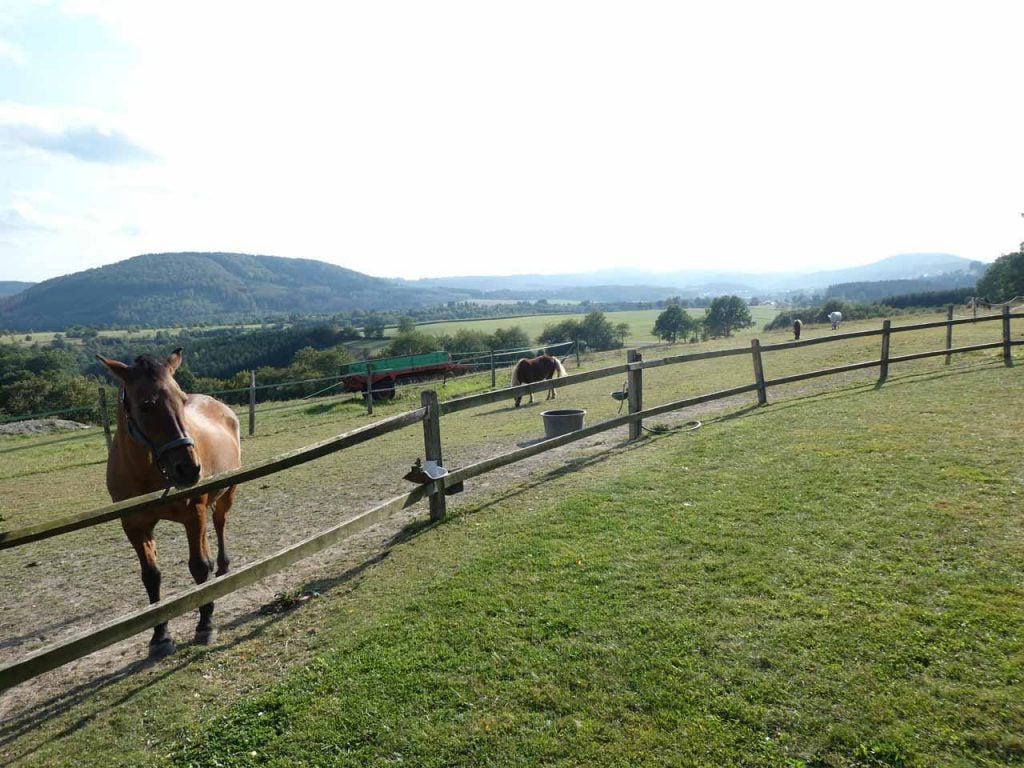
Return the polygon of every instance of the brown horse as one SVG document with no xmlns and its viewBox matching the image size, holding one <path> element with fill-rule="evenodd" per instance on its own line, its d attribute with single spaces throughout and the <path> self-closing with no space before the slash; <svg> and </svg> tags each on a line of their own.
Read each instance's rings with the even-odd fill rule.
<svg viewBox="0 0 1024 768">
<path fill-rule="evenodd" d="M 202 478 L 240 468 L 240 436 L 238 419 L 228 406 L 206 395 L 185 395 L 172 376 L 183 360 L 178 348 L 163 363 L 142 355 L 131 365 L 97 356 L 121 385 L 117 418 L 117 430 L 107 460 L 107 488 L 114 502 L 174 486 L 181 488 L 192 486 Z M 208 507 L 212 509 L 218 545 L 216 576 L 228 572 L 229 562 L 224 543 L 226 516 L 234 500 L 236 486 L 224 489 L 169 503 L 150 511 L 129 515 L 120 519 L 126 535 L 135 549 L 141 565 L 142 580 L 151 603 L 159 602 L 161 578 L 153 533 L 158 519 L 172 520 L 185 525 L 189 549 L 189 569 L 197 585 L 205 582 L 213 569 L 206 533 Z M 208 645 L 216 637 L 212 624 L 213 602 L 200 606 L 195 642 Z M 171 652 L 176 648 L 165 623 L 156 626 L 150 641 L 150 656 L 159 657 Z"/>
<path fill-rule="evenodd" d="M 549 380 L 554 377 L 559 378 L 567 374 L 559 359 L 550 355 L 542 355 L 534 358 L 523 358 L 519 360 L 513 370 L 511 381 L 511 386 L 515 386 Z M 553 384 L 549 389 L 546 400 L 555 399 L 555 389 Z M 522 395 L 514 398 L 516 408 L 520 407 Z M 531 404 L 533 401 L 533 391 L 529 395 Z"/>
</svg>

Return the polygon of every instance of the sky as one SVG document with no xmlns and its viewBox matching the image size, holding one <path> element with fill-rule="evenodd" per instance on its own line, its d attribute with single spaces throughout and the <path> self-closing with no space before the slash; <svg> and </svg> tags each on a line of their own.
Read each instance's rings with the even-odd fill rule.
<svg viewBox="0 0 1024 768">
<path fill-rule="evenodd" d="M 655 2 L 487 2 L 345 2 L 5 0 L 0 4 L 0 280 L 39 281 L 153 252 L 226 251 L 319 259 L 372 275 L 391 277 L 580 272 L 627 267 L 659 272 L 708 267 L 752 271 L 803 271 L 861 265 L 901 253 L 941 251 L 987 262 L 1017 249 L 1024 238 L 1024 96 L 1019 32 L 1024 28 L 1024 3 L 978 0 L 969 2 L 736 0 Z"/>
</svg>

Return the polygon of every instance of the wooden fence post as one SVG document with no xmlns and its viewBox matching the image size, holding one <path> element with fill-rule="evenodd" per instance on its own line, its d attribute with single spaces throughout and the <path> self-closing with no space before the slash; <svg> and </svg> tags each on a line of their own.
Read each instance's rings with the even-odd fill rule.
<svg viewBox="0 0 1024 768">
<path fill-rule="evenodd" d="M 373 415 L 373 369 L 371 364 L 367 362 L 366 371 L 366 399 L 367 415 Z"/>
<path fill-rule="evenodd" d="M 946 350 L 952 350 L 953 325 L 952 323 L 954 306 L 950 303 L 947 308 L 946 344 Z M 945 359 L 945 364 L 947 365 L 951 364 L 952 352 L 947 352 Z"/>
<path fill-rule="evenodd" d="M 764 374 L 760 343 L 756 338 L 751 341 L 751 350 L 754 370 L 757 388 L 758 404 L 763 406 L 767 404 L 767 392 Z"/>
<path fill-rule="evenodd" d="M 880 372 L 879 381 L 881 382 L 886 380 L 888 376 L 890 349 L 891 325 L 891 320 L 885 319 L 883 322 L 883 328 L 880 364 Z"/>
<path fill-rule="evenodd" d="M 491 377 L 491 388 L 494 389 L 496 388 L 496 360 L 494 350 L 490 350 L 490 355 Z"/>
<path fill-rule="evenodd" d="M 643 409 L 643 394 L 642 381 L 643 369 L 639 368 L 627 370 L 627 381 L 629 413 L 635 413 Z M 642 434 L 642 421 L 638 420 L 629 423 L 629 440 L 637 440 Z M 642 355 L 637 349 L 629 349 L 627 353 L 627 363 L 642 363 Z"/>
<path fill-rule="evenodd" d="M 109 453 L 112 444 L 112 441 L 109 418 L 107 408 L 106 389 L 103 385 L 98 386 L 99 406 L 107 449 Z"/>
<path fill-rule="evenodd" d="M 249 415 L 248 432 L 250 437 L 255 435 L 256 405 L 256 376 L 255 371 L 250 371 L 249 402 Z"/>
<path fill-rule="evenodd" d="M 576 367 L 581 368 L 579 344 L 578 340 L 574 342 L 574 347 L 576 362 Z"/>
<path fill-rule="evenodd" d="M 1010 312 L 1009 303 L 1003 305 L 1002 312 L 1003 357 L 1006 364 L 1008 365 L 1012 364 L 1011 347 Z"/>
<path fill-rule="evenodd" d="M 443 466 L 440 425 L 440 412 L 437 394 L 432 390 L 423 390 L 421 394 L 421 405 L 428 410 L 423 421 L 425 461 L 436 461 L 438 466 Z M 432 521 L 444 521 L 446 512 L 446 497 L 444 491 L 444 481 L 441 479 L 433 483 L 434 487 L 433 493 L 429 496 L 430 516 Z"/>
</svg>

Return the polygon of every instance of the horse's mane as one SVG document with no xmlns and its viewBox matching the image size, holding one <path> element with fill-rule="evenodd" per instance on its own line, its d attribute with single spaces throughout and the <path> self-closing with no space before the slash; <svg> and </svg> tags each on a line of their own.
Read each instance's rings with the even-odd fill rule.
<svg viewBox="0 0 1024 768">
<path fill-rule="evenodd" d="M 520 358 L 517 362 L 513 368 L 510 386 L 518 386 L 521 382 L 519 376 L 520 367 L 523 363 L 527 361 L 527 358 Z"/>
</svg>

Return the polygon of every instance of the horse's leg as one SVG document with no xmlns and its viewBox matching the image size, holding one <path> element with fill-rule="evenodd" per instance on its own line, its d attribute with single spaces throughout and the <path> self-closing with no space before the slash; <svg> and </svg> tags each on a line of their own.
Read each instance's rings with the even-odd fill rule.
<svg viewBox="0 0 1024 768">
<path fill-rule="evenodd" d="M 185 526 L 189 549 L 189 569 L 197 585 L 205 583 L 213 570 L 213 564 L 210 558 L 209 549 L 206 537 L 206 503 L 196 503 L 190 508 L 190 513 L 185 520 Z M 200 644 L 208 644 L 213 641 L 215 634 L 212 625 L 213 601 L 199 607 L 199 620 L 195 632 L 195 641 Z"/>
<path fill-rule="evenodd" d="M 233 504 L 237 486 L 231 486 L 214 504 L 213 520 L 217 537 L 218 549 L 216 576 L 224 575 L 229 571 L 230 559 L 226 551 L 225 538 L 225 530 L 227 514 Z"/>
<path fill-rule="evenodd" d="M 161 572 L 157 565 L 156 545 L 153 533 L 156 521 L 155 520 L 141 527 L 130 527 L 123 524 L 126 535 L 137 553 L 140 563 L 142 580 L 151 604 L 159 602 L 161 594 Z M 151 658 L 160 658 L 175 651 L 175 645 L 168 632 L 167 621 L 155 626 L 149 645 L 149 654 Z"/>
</svg>

